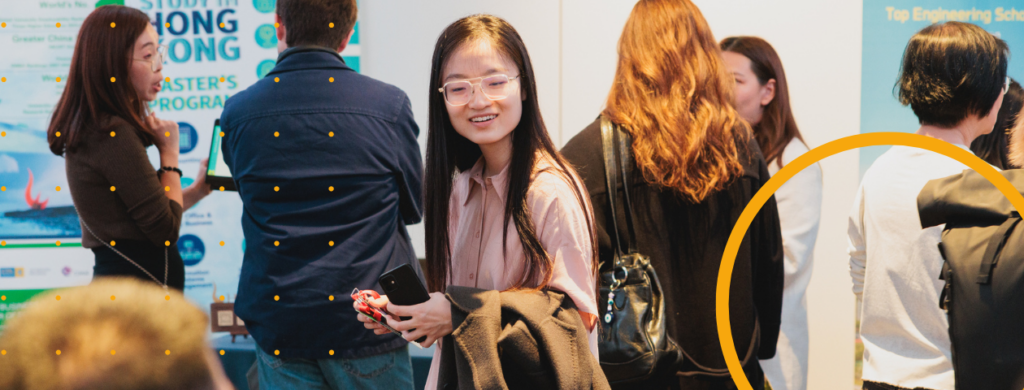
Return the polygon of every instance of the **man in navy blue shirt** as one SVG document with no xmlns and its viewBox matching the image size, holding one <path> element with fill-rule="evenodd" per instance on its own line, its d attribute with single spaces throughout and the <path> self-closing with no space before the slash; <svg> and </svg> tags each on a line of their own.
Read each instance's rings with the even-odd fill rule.
<svg viewBox="0 0 1024 390">
<path fill-rule="evenodd" d="M 355 0 L 277 0 L 279 55 L 275 69 L 255 84 L 227 101 L 221 119 L 223 138 L 222 150 L 244 204 L 242 223 L 246 245 L 235 310 L 257 342 L 259 381 L 264 388 L 365 389 L 412 388 L 412 369 L 406 341 L 396 335 L 376 336 L 356 320 L 350 296 L 352 288 L 380 290 L 376 279 L 387 270 L 409 263 L 421 274 L 405 225 L 422 221 L 422 163 L 410 101 L 403 90 L 355 73 L 339 56 L 349 40 L 357 16 Z"/>
</svg>

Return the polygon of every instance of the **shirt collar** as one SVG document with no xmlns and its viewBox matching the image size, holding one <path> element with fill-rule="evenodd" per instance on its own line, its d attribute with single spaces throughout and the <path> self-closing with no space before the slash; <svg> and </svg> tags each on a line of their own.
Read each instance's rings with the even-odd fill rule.
<svg viewBox="0 0 1024 390">
<path fill-rule="evenodd" d="M 508 189 L 508 171 L 511 164 L 511 161 L 498 173 L 488 178 L 483 177 L 484 161 L 482 156 L 467 173 L 468 177 L 466 181 L 466 186 L 462 192 L 461 204 L 464 206 L 468 203 L 470 196 L 470 190 L 474 182 L 482 187 L 485 185 L 487 179 L 491 181 L 491 186 L 495 189 L 500 201 L 504 203 Z"/>
</svg>

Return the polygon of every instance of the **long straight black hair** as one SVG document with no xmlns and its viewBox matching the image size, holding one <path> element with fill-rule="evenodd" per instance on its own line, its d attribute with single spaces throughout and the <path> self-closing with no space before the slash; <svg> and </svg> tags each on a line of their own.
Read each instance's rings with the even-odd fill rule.
<svg viewBox="0 0 1024 390">
<path fill-rule="evenodd" d="M 429 118 L 425 178 L 425 213 L 427 280 L 430 291 L 444 291 L 451 271 L 451 249 L 449 243 L 449 208 L 454 178 L 458 173 L 470 170 L 482 155 L 479 146 L 457 133 L 450 121 L 443 95 L 437 91 L 441 88 L 444 69 L 451 55 L 464 43 L 482 39 L 488 40 L 498 52 L 515 63 L 520 73 L 519 84 L 524 96 L 521 119 L 512 133 L 512 150 L 509 168 L 509 176 L 503 224 L 503 247 L 507 248 L 508 221 L 513 220 L 527 259 L 524 271 L 510 289 L 545 288 L 550 282 L 553 268 L 551 259 L 538 238 L 526 202 L 527 195 L 539 154 L 549 156 L 554 163 L 553 169 L 572 187 L 580 206 L 585 212 L 592 245 L 592 271 L 596 274 L 598 260 L 592 213 L 578 177 L 554 146 L 549 136 L 540 111 L 533 68 L 523 41 L 515 29 L 503 19 L 489 15 L 473 15 L 459 20 L 447 27 L 438 38 L 433 56 L 430 83 Z"/>
<path fill-rule="evenodd" d="M 78 35 L 65 88 L 52 115 L 47 134 L 51 152 L 62 157 L 66 151 L 73 151 L 78 144 L 82 131 L 93 130 L 105 116 L 116 116 L 122 118 L 138 131 L 139 135 L 147 145 L 152 143 L 151 137 L 145 131 L 146 106 L 132 85 L 130 73 L 134 45 L 139 36 L 144 33 L 149 25 L 150 19 L 144 12 L 126 6 L 106 5 L 95 9 L 83 22 Z M 114 76 L 118 82 L 108 82 Z M 109 27 L 114 22 L 117 28 Z"/>
</svg>

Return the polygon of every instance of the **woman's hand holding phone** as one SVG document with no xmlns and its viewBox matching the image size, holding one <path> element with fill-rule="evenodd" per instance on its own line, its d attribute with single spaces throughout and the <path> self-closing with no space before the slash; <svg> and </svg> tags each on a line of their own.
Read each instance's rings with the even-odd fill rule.
<svg viewBox="0 0 1024 390">
<path fill-rule="evenodd" d="M 402 317 L 411 317 L 408 321 L 397 321 L 391 318 L 388 322 L 393 328 L 402 332 L 405 339 L 411 342 L 422 337 L 426 339 L 419 344 L 425 348 L 430 347 L 438 340 L 452 332 L 451 304 L 442 292 L 429 293 L 430 299 L 424 303 L 408 306 L 400 306 L 388 303 L 386 308 L 393 316 Z"/>
<path fill-rule="evenodd" d="M 364 314 L 360 312 L 357 315 L 357 320 L 364 323 L 364 327 L 367 329 L 373 330 L 376 335 L 383 335 L 391 332 L 383 326 Z M 368 303 L 373 306 L 380 308 L 386 308 L 389 303 L 386 295 L 375 299 L 368 299 Z M 398 319 L 392 317 L 385 320 L 390 324 L 393 322 L 398 322 Z M 359 312 L 359 302 L 353 301 L 353 307 Z"/>
<path fill-rule="evenodd" d="M 411 342 L 422 337 L 427 337 L 420 345 L 425 348 L 433 345 L 436 341 L 452 332 L 451 305 L 443 293 L 436 292 L 430 294 L 430 299 L 426 302 L 420 304 L 408 306 L 391 305 L 386 296 L 369 301 L 371 305 L 381 308 L 385 308 L 392 316 L 386 321 L 391 327 L 402 332 L 405 339 Z M 365 328 L 373 330 L 375 334 L 380 335 L 390 332 L 382 326 L 363 314 L 358 314 L 357 317 L 359 321 L 364 323 Z M 412 317 L 406 321 L 401 321 L 396 317 Z"/>
</svg>

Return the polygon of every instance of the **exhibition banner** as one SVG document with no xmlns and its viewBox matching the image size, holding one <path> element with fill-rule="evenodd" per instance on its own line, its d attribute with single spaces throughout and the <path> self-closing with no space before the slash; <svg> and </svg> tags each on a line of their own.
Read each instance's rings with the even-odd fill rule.
<svg viewBox="0 0 1024 390">
<path fill-rule="evenodd" d="M 880 132 L 915 132 L 920 126 L 911 109 L 903 106 L 898 102 L 896 83 L 904 50 L 911 37 L 918 31 L 931 24 L 949 21 L 957 21 L 976 24 L 1007 42 L 1011 53 L 1008 75 L 1020 82 L 1024 76 L 1024 62 L 1015 59 L 1024 53 L 1024 4 L 1017 1 L 991 0 L 864 0 L 863 23 L 863 42 L 861 92 L 861 133 Z M 860 172 L 861 176 L 876 158 L 888 150 L 888 146 L 862 148 L 860 152 Z"/>
<path fill-rule="evenodd" d="M 182 187 L 191 185 L 199 174 L 200 162 L 208 156 L 215 119 L 219 118 L 226 101 L 267 74 L 275 65 L 279 47 L 274 23 L 276 0 L 22 0 L 0 2 L 0 52 L 17 54 L 0 56 L 0 192 L 0 299 L 0 327 L 30 296 L 50 288 L 87 284 L 92 278 L 93 252 L 81 247 L 81 229 L 67 185 L 63 158 L 51 154 L 45 137 L 51 113 L 64 88 L 80 24 L 94 8 L 109 4 L 130 6 L 146 12 L 168 51 L 162 74 L 167 78 L 157 99 L 148 108 L 160 118 L 178 122 L 180 135 L 180 169 L 184 172 Z M 177 245 L 186 266 L 185 296 L 206 309 L 213 300 L 232 301 L 237 288 L 245 243 L 241 227 L 242 205 L 237 193 L 216 191 L 183 214 L 180 237 Z M 359 24 L 343 56 L 348 65 L 359 72 Z M 159 162 L 156 148 L 149 148 L 151 162 L 155 168 Z"/>
</svg>

